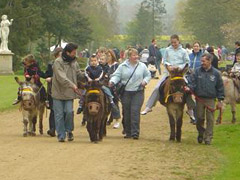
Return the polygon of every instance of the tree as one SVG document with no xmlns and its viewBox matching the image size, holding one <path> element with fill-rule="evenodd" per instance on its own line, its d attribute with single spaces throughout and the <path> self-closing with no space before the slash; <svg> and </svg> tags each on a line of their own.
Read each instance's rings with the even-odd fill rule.
<svg viewBox="0 0 240 180">
<path fill-rule="evenodd" d="M 117 17 L 118 12 L 117 10 L 118 6 L 116 0 L 86 0 L 88 1 L 84 1 L 82 5 L 79 9 L 79 11 L 87 17 L 90 23 L 90 28 L 92 31 L 92 40 L 90 49 L 94 49 L 99 47 L 100 46 L 105 46 L 108 39 L 112 38 L 117 32 L 118 28 Z"/>
<path fill-rule="evenodd" d="M 162 30 L 161 14 L 165 13 L 166 11 L 167 10 L 163 10 L 164 6 L 163 4 L 162 6 L 162 1 L 146 1 L 144 0 L 141 5 L 135 18 L 130 22 L 129 22 L 127 26 L 128 42 L 129 43 L 133 45 L 139 44 L 144 45 L 148 45 L 151 39 L 154 38 L 155 34 L 154 32 L 156 32 L 160 33 Z M 152 9 L 151 5 L 154 5 L 154 10 Z M 158 18 L 156 15 L 158 11 Z"/>
<path fill-rule="evenodd" d="M 221 31 L 220 28 L 225 24 L 233 21 L 237 11 L 236 6 L 237 0 L 212 0 L 207 2 L 204 0 L 187 0 L 186 5 L 183 12 L 180 15 L 183 21 L 184 25 L 184 26 L 188 31 L 192 32 L 194 36 L 202 42 L 204 43 L 208 43 L 216 45 L 219 45 L 224 43 L 224 35 Z"/>
<path fill-rule="evenodd" d="M 152 17 L 152 37 L 155 37 L 156 28 L 156 26 L 158 31 L 160 29 L 158 29 L 161 24 L 159 23 L 161 23 L 161 19 L 162 15 L 166 13 L 165 4 L 163 4 L 163 0 L 143 0 L 141 4 L 142 8 L 146 9 L 147 11 L 151 11 Z"/>
</svg>

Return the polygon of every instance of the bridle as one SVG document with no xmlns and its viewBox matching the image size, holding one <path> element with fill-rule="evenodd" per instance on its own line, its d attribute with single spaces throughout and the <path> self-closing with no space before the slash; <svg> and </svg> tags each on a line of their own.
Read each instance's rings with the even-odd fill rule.
<svg viewBox="0 0 240 180">
<path fill-rule="evenodd" d="M 173 93 L 169 93 L 170 89 L 168 89 L 166 98 L 165 99 L 165 103 L 167 103 L 169 98 L 170 97 L 177 94 L 182 95 L 185 93 L 177 92 Z M 172 77 L 171 76 L 170 81 L 180 80 L 184 80 L 184 77 L 182 76 L 178 76 L 174 77 Z"/>
</svg>

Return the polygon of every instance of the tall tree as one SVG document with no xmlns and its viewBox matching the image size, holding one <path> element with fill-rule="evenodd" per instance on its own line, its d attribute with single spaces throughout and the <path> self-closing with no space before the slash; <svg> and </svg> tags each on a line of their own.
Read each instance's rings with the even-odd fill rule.
<svg viewBox="0 0 240 180">
<path fill-rule="evenodd" d="M 144 45 L 148 45 L 152 38 L 154 38 L 154 32 L 158 32 L 158 34 L 160 34 L 162 30 L 162 28 L 161 15 L 166 12 L 166 11 L 163 4 L 162 6 L 162 1 L 146 1 L 144 0 L 141 5 L 135 18 L 130 22 L 129 22 L 127 26 L 128 42 L 129 43 L 133 45 L 139 44 Z M 152 3 L 157 3 L 153 11 Z M 156 16 L 156 11 L 158 11 L 158 16 Z M 163 11 L 162 7 L 163 8 L 165 9 Z"/>
<path fill-rule="evenodd" d="M 163 0 L 143 0 L 141 4 L 142 8 L 146 9 L 147 11 L 151 12 L 152 16 L 152 37 L 155 37 L 155 34 L 156 30 L 159 30 L 159 26 L 161 25 L 161 19 L 162 15 L 166 13 L 165 4 L 164 5 Z"/>
<path fill-rule="evenodd" d="M 180 14 L 182 17 L 184 25 L 185 28 L 193 33 L 196 37 L 198 39 L 205 43 L 216 44 L 214 45 L 219 45 L 224 43 L 224 36 L 220 29 L 224 24 L 231 22 L 235 19 L 232 18 L 235 16 L 234 4 L 236 5 L 237 0 L 210 0 L 212 1 L 201 0 L 195 1 L 197 0 L 187 0 L 186 5 L 183 12 Z M 233 9 L 229 9 L 231 6 Z"/>
</svg>

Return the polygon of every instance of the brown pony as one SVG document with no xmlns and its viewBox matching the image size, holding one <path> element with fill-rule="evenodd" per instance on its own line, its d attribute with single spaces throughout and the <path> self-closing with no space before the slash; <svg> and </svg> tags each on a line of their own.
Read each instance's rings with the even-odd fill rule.
<svg viewBox="0 0 240 180">
<path fill-rule="evenodd" d="M 184 87 L 186 84 L 184 79 L 184 75 L 187 71 L 188 69 L 188 65 L 187 65 L 182 69 L 177 68 L 170 71 L 168 66 L 167 69 L 170 75 L 162 85 L 159 90 L 160 92 L 160 103 L 166 107 L 169 119 L 171 133 L 170 134 L 170 141 L 175 141 L 175 137 L 178 142 L 181 142 L 181 135 L 182 121 L 184 108 L 185 102 L 186 104 L 185 98 Z"/>
<path fill-rule="evenodd" d="M 19 77 L 15 77 L 16 82 L 19 84 L 20 88 L 21 101 L 20 110 L 22 110 L 23 118 L 23 122 L 24 126 L 23 135 L 25 137 L 28 135 L 34 136 L 37 134 L 35 133 L 36 129 L 37 117 L 39 114 L 39 130 L 40 134 L 43 134 L 43 117 L 45 106 L 45 102 L 41 102 L 40 100 L 40 96 L 39 91 L 40 93 L 40 88 L 34 84 L 33 78 L 31 81 L 28 81 L 22 82 L 17 78 Z M 29 128 L 28 126 L 29 123 Z"/>
<path fill-rule="evenodd" d="M 87 83 L 86 87 L 85 85 L 86 91 L 84 106 L 84 115 L 87 120 L 87 128 L 90 138 L 91 142 L 97 143 L 97 142 L 102 140 L 104 135 L 106 135 L 106 126 L 107 118 L 110 113 L 110 106 L 108 100 L 108 99 L 100 87 L 103 85 L 98 82 L 94 81 Z"/>
</svg>

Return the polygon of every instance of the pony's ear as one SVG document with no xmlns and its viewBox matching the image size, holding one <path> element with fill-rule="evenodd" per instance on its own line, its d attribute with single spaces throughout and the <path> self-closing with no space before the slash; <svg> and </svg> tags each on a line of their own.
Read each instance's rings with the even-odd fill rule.
<svg viewBox="0 0 240 180">
<path fill-rule="evenodd" d="M 15 80 L 21 87 L 22 83 L 19 79 L 18 77 L 14 77 Z"/>
<path fill-rule="evenodd" d="M 183 75 L 188 72 L 189 68 L 189 65 L 187 63 L 182 70 L 181 71 L 181 72 Z"/>
</svg>

